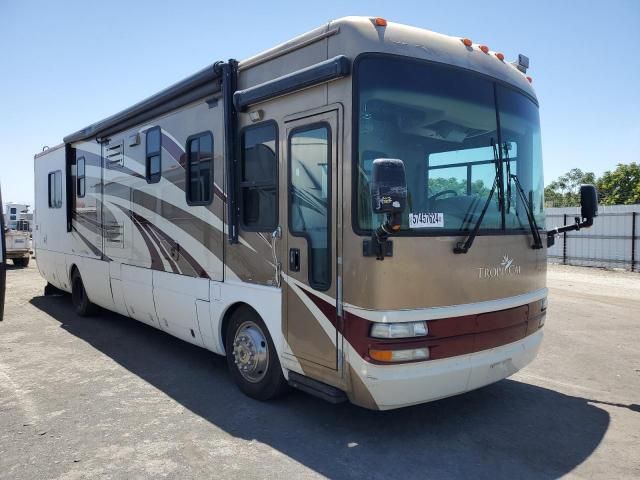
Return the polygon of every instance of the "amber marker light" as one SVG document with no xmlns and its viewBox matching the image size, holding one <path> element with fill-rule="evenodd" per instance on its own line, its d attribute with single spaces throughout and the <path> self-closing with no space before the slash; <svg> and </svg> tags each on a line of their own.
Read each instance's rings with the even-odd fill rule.
<svg viewBox="0 0 640 480">
<path fill-rule="evenodd" d="M 473 43 L 471 39 L 465 38 L 461 40 L 463 44 L 467 47 L 471 47 Z"/>
<path fill-rule="evenodd" d="M 425 347 L 421 348 L 415 348 L 403 350 L 385 350 L 369 349 L 369 355 L 371 359 L 381 362 L 389 363 L 398 362 L 407 362 L 424 361 L 429 359 L 429 347 Z"/>
<path fill-rule="evenodd" d="M 483 53 L 488 54 L 489 52 L 489 47 L 485 45 L 481 45 L 479 48 Z"/>
<path fill-rule="evenodd" d="M 504 61 L 504 54 L 500 53 L 496 53 L 495 55 L 500 61 Z"/>
<path fill-rule="evenodd" d="M 375 20 L 375 25 L 378 26 L 386 27 L 387 25 L 387 20 L 383 18 L 379 17 L 376 17 Z"/>
<path fill-rule="evenodd" d="M 392 351 L 386 350 L 378 350 L 370 349 L 369 352 L 369 356 L 373 359 L 382 362 L 391 362 L 392 360 Z"/>
</svg>

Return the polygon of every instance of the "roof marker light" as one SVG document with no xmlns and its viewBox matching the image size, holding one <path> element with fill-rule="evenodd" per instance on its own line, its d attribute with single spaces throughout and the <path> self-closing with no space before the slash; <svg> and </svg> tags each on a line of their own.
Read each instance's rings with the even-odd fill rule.
<svg viewBox="0 0 640 480">
<path fill-rule="evenodd" d="M 529 82 L 530 83 L 534 82 L 533 81 L 532 77 L 528 76 L 526 77 Z"/>
<path fill-rule="evenodd" d="M 387 20 L 383 18 L 379 17 L 376 17 L 374 20 L 375 25 L 378 26 L 386 27 L 387 25 Z"/>
<path fill-rule="evenodd" d="M 500 61 L 504 61 L 504 54 L 500 53 L 496 53 L 495 55 Z"/>
<path fill-rule="evenodd" d="M 489 52 L 489 47 L 485 45 L 481 45 L 479 48 L 483 53 L 488 54 Z"/>
<path fill-rule="evenodd" d="M 462 43 L 467 47 L 471 47 L 473 43 L 471 39 L 465 38 L 460 40 L 462 41 Z"/>
</svg>

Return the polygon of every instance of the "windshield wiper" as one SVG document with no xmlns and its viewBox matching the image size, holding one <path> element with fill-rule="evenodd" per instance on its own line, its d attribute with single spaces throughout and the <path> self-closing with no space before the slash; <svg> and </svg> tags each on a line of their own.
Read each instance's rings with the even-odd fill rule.
<svg viewBox="0 0 640 480">
<path fill-rule="evenodd" d="M 510 161 L 508 149 L 508 145 L 505 141 L 503 148 L 507 169 L 507 179 L 508 183 L 507 188 L 508 203 L 507 212 L 510 208 L 511 198 L 511 180 L 513 180 L 516 186 L 516 189 L 522 201 L 534 241 L 532 248 L 535 249 L 540 249 L 543 247 L 541 238 L 536 220 L 532 210 L 532 207 L 528 201 L 526 195 L 517 175 L 515 174 L 511 174 L 510 165 Z"/>
<path fill-rule="evenodd" d="M 493 147 L 494 161 L 496 171 L 492 188 L 484 205 L 481 213 L 472 231 L 464 242 L 458 242 L 453 251 L 456 254 L 466 254 L 471 247 L 477 235 L 496 188 L 499 190 L 499 196 L 501 191 L 500 184 L 501 161 L 495 143 L 492 138 L 491 145 Z M 502 200 L 498 198 L 498 208 L 501 209 L 503 208 Z"/>
<path fill-rule="evenodd" d="M 526 195 L 516 174 L 512 174 L 510 178 L 514 180 L 518 192 L 522 201 L 527 217 L 531 231 L 534 241 L 532 248 L 535 249 L 539 249 L 543 248 L 543 246 L 538 226 L 533 213 L 530 205 L 526 198 Z"/>
</svg>

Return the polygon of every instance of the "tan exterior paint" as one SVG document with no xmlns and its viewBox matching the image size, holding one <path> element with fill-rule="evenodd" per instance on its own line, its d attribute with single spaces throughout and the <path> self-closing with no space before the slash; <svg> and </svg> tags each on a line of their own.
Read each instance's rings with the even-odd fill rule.
<svg viewBox="0 0 640 480">
<path fill-rule="evenodd" d="M 285 363 L 311 378 L 345 389 L 352 401 L 368 408 L 377 408 L 376 401 L 368 389 L 366 369 L 343 353 L 348 349 L 340 332 L 349 320 L 341 314 L 343 304 L 370 310 L 406 310 L 467 304 L 521 295 L 546 286 L 546 250 L 531 250 L 529 234 L 479 236 L 468 255 L 453 255 L 452 250 L 461 237 L 394 237 L 394 256 L 381 261 L 362 256 L 362 237 L 352 230 L 352 164 L 353 80 L 350 76 L 263 102 L 238 115 L 239 129 L 254 125 L 250 114 L 258 111 L 261 121 L 274 121 L 278 128 L 279 222 L 283 238 L 274 240 L 271 231 L 253 232 L 240 230 L 240 243 L 231 246 L 227 241 L 226 176 L 224 161 L 224 131 L 222 102 L 208 97 L 159 118 L 111 136 L 103 145 L 93 141 L 75 143 L 76 157 L 87 157 L 87 196 L 82 199 L 76 197 L 72 255 L 208 279 L 215 282 L 236 281 L 282 288 L 281 332 L 270 332 L 282 338 L 281 355 L 296 362 Z M 504 81 L 535 97 L 530 84 L 514 67 L 499 61 L 493 56 L 463 46 L 459 39 L 393 23 L 384 28 L 375 26 L 371 18 L 351 17 L 331 22 L 241 63 L 237 88 L 244 89 L 310 66 L 337 55 L 346 55 L 353 63 L 362 52 L 382 52 L 444 63 L 476 71 Z M 307 240 L 289 232 L 288 140 L 292 130 L 321 122 L 330 128 L 331 174 L 331 280 L 328 289 L 314 291 L 309 281 Z M 190 135 L 209 130 L 214 137 L 214 185 L 219 191 L 209 206 L 188 206 L 185 196 L 185 145 Z M 162 181 L 150 184 L 145 179 L 145 130 L 158 125 L 163 131 Z M 106 168 L 105 148 L 121 143 L 124 147 L 122 165 Z M 288 254 L 291 248 L 300 249 L 300 271 L 289 270 Z M 502 274 L 497 270 L 506 255 L 517 269 Z M 330 309 L 323 312 L 304 290 L 315 293 Z M 283 276 L 277 280 L 277 263 L 281 263 Z M 138 145 L 130 145 L 131 136 L 140 136 Z M 276 260 L 272 255 L 272 245 L 275 241 Z"/>
</svg>

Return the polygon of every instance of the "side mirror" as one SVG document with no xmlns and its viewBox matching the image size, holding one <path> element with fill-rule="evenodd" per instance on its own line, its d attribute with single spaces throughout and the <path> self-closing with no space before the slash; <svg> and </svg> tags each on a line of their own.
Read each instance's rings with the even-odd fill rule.
<svg viewBox="0 0 640 480">
<path fill-rule="evenodd" d="M 578 231 L 582 228 L 592 227 L 594 218 L 598 215 L 598 196 L 596 188 L 594 185 L 586 184 L 580 186 L 581 215 L 580 217 L 576 216 L 574 224 L 566 225 L 547 231 L 547 247 L 551 247 L 555 242 L 555 236 L 561 233 L 572 231 Z"/>
<path fill-rule="evenodd" d="M 404 162 L 400 159 L 381 158 L 373 160 L 370 185 L 372 213 L 387 215 L 384 221 L 374 232 L 370 241 L 365 240 L 363 244 L 363 251 L 365 256 L 374 256 L 379 260 L 383 260 L 387 256 L 392 256 L 392 242 L 387 240 L 389 236 L 400 230 L 402 221 L 402 213 L 405 209 L 407 200 L 407 188 Z"/>
<path fill-rule="evenodd" d="M 598 196 L 596 188 L 594 185 L 587 184 L 581 185 L 580 190 L 581 216 L 583 220 L 590 221 L 592 222 L 594 217 L 598 216 Z"/>
<path fill-rule="evenodd" d="M 385 214 L 392 215 L 402 213 L 406 207 L 407 191 L 405 168 L 403 161 L 399 159 L 381 158 L 373 160 L 372 171 L 370 185 L 372 208 L 373 212 L 377 214 Z"/>
</svg>

